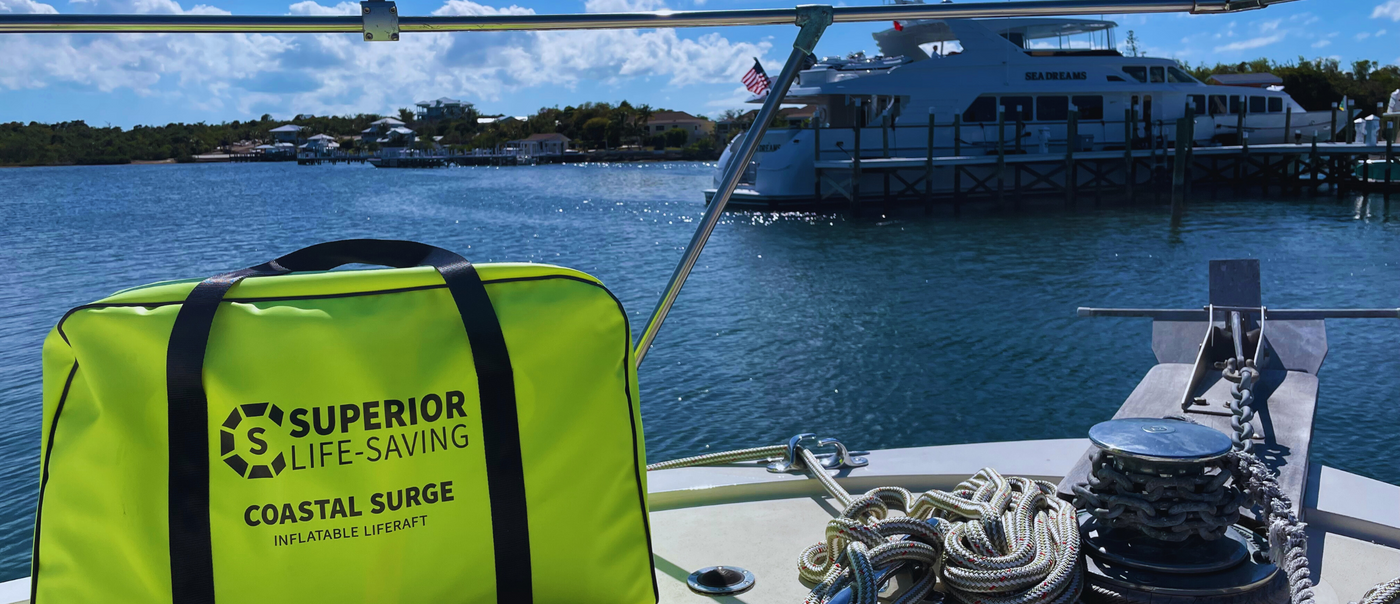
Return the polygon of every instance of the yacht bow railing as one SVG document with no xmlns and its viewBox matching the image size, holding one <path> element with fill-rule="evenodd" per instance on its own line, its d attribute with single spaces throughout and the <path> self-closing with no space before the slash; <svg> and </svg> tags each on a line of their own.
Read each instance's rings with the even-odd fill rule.
<svg viewBox="0 0 1400 604">
<path fill-rule="evenodd" d="M 144 33 L 358 33 L 372 30 L 379 19 L 396 21 L 398 32 L 439 32 L 704 27 L 796 24 L 801 8 L 564 14 L 461 16 L 398 16 L 396 10 L 381 17 L 378 7 L 391 8 L 395 3 L 384 0 L 361 1 L 363 14 L 347 16 L 285 16 L 130 14 L 0 14 L 0 33 L 96 33 L 109 32 Z M 1293 0 L 1026 0 L 1011 2 L 981 2 L 961 4 L 909 4 L 839 7 L 832 9 L 832 22 L 840 23 L 928 19 L 1092 15 L 1107 13 L 1130 14 L 1179 12 L 1216 13 L 1255 9 Z"/>
<path fill-rule="evenodd" d="M 932 19 L 1166 13 L 1224 13 L 1256 9 L 1294 0 L 1030 0 L 995 2 L 845 6 L 806 5 L 788 9 L 717 10 L 616 13 L 463 16 L 399 16 L 396 4 L 390 0 L 363 0 L 360 15 L 345 16 L 133 15 L 93 14 L 0 14 L 0 34 L 11 33 L 361 33 L 366 41 L 381 42 L 397 41 L 403 32 L 520 31 L 741 26 L 794 24 L 801 28 L 789 56 L 744 139 L 724 171 L 723 178 L 635 347 L 635 363 L 640 366 L 740 179 L 752 159 L 772 117 L 828 24 Z"/>
</svg>

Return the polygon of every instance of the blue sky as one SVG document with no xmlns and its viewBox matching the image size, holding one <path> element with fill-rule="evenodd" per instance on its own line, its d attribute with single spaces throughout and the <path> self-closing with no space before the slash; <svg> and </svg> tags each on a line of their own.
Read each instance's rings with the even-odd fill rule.
<svg viewBox="0 0 1400 604">
<path fill-rule="evenodd" d="M 623 100 L 710 115 L 741 105 L 746 95 L 738 81 L 755 56 L 775 75 L 796 28 L 775 27 L 597 32 L 406 34 L 400 43 L 366 44 L 356 35 L 27 35 L 0 35 L 0 121 L 82 121 L 123 126 L 255 118 L 265 112 L 284 119 L 303 112 L 317 115 L 391 111 L 419 100 L 448 96 L 470 101 L 487 113 L 526 114 L 547 106 Z M 1148 54 L 1191 62 L 1233 62 L 1259 58 L 1335 57 L 1347 64 L 1359 58 L 1400 65 L 1400 0 L 1300 0 L 1264 10 L 1230 15 L 1106 16 L 1120 24 L 1119 44 L 1132 29 Z M 337 14 L 357 9 L 356 2 L 277 0 L 0 0 L 0 12 L 133 13 Z M 792 6 L 788 0 L 398 0 L 401 15 L 744 8 Z M 869 35 L 889 24 L 844 24 L 831 27 L 817 50 L 821 56 L 876 49 Z"/>
</svg>

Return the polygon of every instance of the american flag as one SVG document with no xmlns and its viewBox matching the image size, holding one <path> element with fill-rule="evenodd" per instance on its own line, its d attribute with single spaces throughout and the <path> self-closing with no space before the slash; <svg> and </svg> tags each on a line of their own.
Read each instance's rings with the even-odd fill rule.
<svg viewBox="0 0 1400 604">
<path fill-rule="evenodd" d="M 754 66 L 743 76 L 742 81 L 746 88 L 755 95 L 763 95 L 770 89 L 770 81 L 758 60 L 755 58 Z"/>
</svg>

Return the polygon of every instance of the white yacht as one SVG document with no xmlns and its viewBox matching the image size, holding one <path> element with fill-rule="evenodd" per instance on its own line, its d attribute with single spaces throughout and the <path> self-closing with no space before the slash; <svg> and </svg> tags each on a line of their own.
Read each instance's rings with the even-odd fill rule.
<svg viewBox="0 0 1400 604">
<path fill-rule="evenodd" d="M 910 21 L 874 34 L 882 56 L 827 57 L 802 72 L 783 103 L 817 105 L 812 124 L 824 130 L 769 128 L 735 195 L 732 203 L 774 207 L 788 202 L 809 203 L 814 196 L 816 145 L 820 142 L 820 160 L 850 159 L 859 147 L 861 157 L 926 157 L 929 147 L 927 125 L 934 120 L 934 156 L 996 154 L 1000 139 L 1009 152 L 1063 154 L 1067 147 L 1070 110 L 1078 110 L 1076 151 L 1123 150 L 1130 140 L 1134 148 L 1164 147 L 1175 142 L 1175 122 L 1191 111 L 1195 117 L 1194 144 L 1199 146 L 1240 144 L 1240 124 L 1250 145 L 1329 139 L 1336 118 L 1331 111 L 1309 112 L 1281 89 L 1205 85 L 1169 59 L 1125 56 L 1115 48 L 1114 21 L 1067 18 L 1006 18 L 1002 19 L 949 19 Z M 727 147 L 715 173 L 715 183 L 743 140 L 740 135 Z M 945 175 L 944 182 L 934 181 L 936 190 L 951 191 L 951 180 Z M 998 123 L 1004 119 L 1004 132 L 999 134 Z"/>
</svg>

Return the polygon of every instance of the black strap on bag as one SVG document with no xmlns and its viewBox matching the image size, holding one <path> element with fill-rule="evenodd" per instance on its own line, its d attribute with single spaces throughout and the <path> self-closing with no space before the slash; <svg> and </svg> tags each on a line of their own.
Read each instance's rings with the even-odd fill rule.
<svg viewBox="0 0 1400 604">
<path fill-rule="evenodd" d="M 524 477 L 512 369 L 502 330 L 485 288 L 474 267 L 464 258 L 447 250 L 415 242 L 383 240 L 344 240 L 310 246 L 258 266 L 214 276 L 198 284 L 188 295 L 175 320 L 168 347 L 167 366 L 169 464 L 169 534 L 173 604 L 215 604 L 215 595 L 209 506 L 210 478 L 208 402 L 201 378 L 211 325 L 223 296 L 242 279 L 253 276 L 273 276 L 302 271 L 321 271 L 352 263 L 382 265 L 398 268 L 433 266 L 441 274 L 457 306 L 468 338 L 478 379 L 494 547 L 498 603 L 532 602 L 532 579 Z"/>
</svg>

